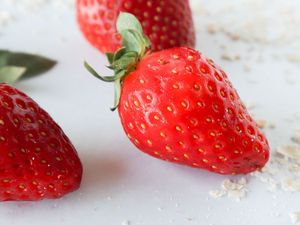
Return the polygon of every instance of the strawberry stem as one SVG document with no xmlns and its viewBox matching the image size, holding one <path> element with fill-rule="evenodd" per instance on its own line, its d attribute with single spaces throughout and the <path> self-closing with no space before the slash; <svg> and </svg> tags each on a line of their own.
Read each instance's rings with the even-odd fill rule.
<svg viewBox="0 0 300 225">
<path fill-rule="evenodd" d="M 110 65 L 107 67 L 114 71 L 114 76 L 102 76 L 97 73 L 86 61 L 84 64 L 85 68 L 94 76 L 102 81 L 107 82 L 115 82 L 115 90 L 114 105 L 111 109 L 113 112 L 118 106 L 121 93 L 121 89 L 123 80 L 130 72 L 134 71 L 140 61 L 151 49 L 151 44 L 149 40 L 143 32 L 142 27 L 140 23 L 134 15 L 127 13 L 121 12 L 118 18 L 116 26 L 118 31 L 122 37 L 122 47 L 113 53 L 108 52 L 106 55 L 108 59 Z"/>
</svg>

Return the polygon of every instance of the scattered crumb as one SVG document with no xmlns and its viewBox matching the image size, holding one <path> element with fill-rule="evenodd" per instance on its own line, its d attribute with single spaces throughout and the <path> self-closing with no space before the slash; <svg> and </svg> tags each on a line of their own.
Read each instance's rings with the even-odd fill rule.
<svg viewBox="0 0 300 225">
<path fill-rule="evenodd" d="M 245 64 L 244 63 L 243 68 L 245 72 L 250 72 L 252 70 L 250 65 L 249 64 Z"/>
<path fill-rule="evenodd" d="M 289 192 L 293 192 L 300 191 L 300 182 L 297 181 L 297 180 L 289 178 L 289 179 L 284 180 L 282 183 L 282 189 L 285 191 Z"/>
<path fill-rule="evenodd" d="M 122 222 L 122 225 L 130 225 L 131 224 L 130 221 L 126 220 Z"/>
<path fill-rule="evenodd" d="M 277 152 L 281 154 L 287 158 L 289 158 L 293 160 L 300 160 L 300 146 L 288 145 L 286 146 L 281 146 L 277 148 Z"/>
<path fill-rule="evenodd" d="M 246 102 L 244 103 L 246 107 L 248 110 L 252 110 L 256 108 L 257 106 L 258 105 L 254 102 Z"/>
<path fill-rule="evenodd" d="M 221 186 L 221 190 L 213 190 L 209 192 L 210 196 L 214 198 L 220 198 L 226 195 L 230 198 L 233 198 L 239 201 L 243 198 L 245 198 L 248 190 L 247 190 L 246 186 L 247 184 L 247 180 L 243 177 L 238 180 L 230 180 L 228 179 L 224 180 Z"/>
<path fill-rule="evenodd" d="M 240 60 L 241 58 L 241 56 L 239 55 L 232 55 L 228 53 L 224 53 L 221 55 L 221 59 L 228 61 Z"/>
<path fill-rule="evenodd" d="M 294 54 L 288 54 L 287 56 L 286 54 L 286 59 L 290 62 L 296 63 L 300 63 L 300 55 Z"/>
<path fill-rule="evenodd" d="M 4 11 L 0 11 L 0 27 L 2 27 L 12 21 L 13 19 L 12 15 L 8 12 Z"/>
<path fill-rule="evenodd" d="M 300 146 L 300 132 L 298 132 L 292 135 L 294 136 L 291 137 L 291 141 L 295 143 L 295 144 L 299 144 Z"/>
<path fill-rule="evenodd" d="M 289 215 L 291 219 L 292 223 L 296 223 L 300 221 L 300 212 L 292 212 L 294 213 L 290 213 Z"/>
<path fill-rule="evenodd" d="M 207 25 L 207 32 L 211 34 L 215 34 L 220 31 L 220 29 L 218 25 L 216 24 L 211 23 Z"/>
<path fill-rule="evenodd" d="M 257 119 L 256 122 L 259 128 L 263 129 L 266 128 L 267 124 L 267 121 L 263 119 Z"/>
</svg>

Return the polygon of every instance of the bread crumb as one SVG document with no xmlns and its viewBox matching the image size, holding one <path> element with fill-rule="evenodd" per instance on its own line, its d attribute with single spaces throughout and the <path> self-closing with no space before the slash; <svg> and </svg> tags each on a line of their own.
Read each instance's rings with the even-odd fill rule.
<svg viewBox="0 0 300 225">
<path fill-rule="evenodd" d="M 292 135 L 294 136 L 291 137 L 291 141 L 295 143 L 295 144 L 299 144 L 300 146 L 300 132 L 298 132 Z"/>
<path fill-rule="evenodd" d="M 213 190 L 209 192 L 210 196 L 214 198 L 220 198 L 226 195 L 228 196 L 226 197 L 232 198 L 238 201 L 242 200 L 241 199 L 246 197 L 248 191 L 246 187 L 247 183 L 247 180 L 243 177 L 238 180 L 235 180 L 225 179 L 222 184 L 220 190 Z"/>
<path fill-rule="evenodd" d="M 122 225 L 130 225 L 131 224 L 130 221 L 126 220 L 122 222 Z"/>
<path fill-rule="evenodd" d="M 294 224 L 300 221 L 300 212 L 292 212 L 294 213 L 290 213 L 289 215 L 291 219 L 292 223 L 294 223 Z"/>
<path fill-rule="evenodd" d="M 297 181 L 293 179 L 290 178 L 285 180 L 282 183 L 282 189 L 285 191 L 289 192 L 293 192 L 300 191 L 300 182 Z"/>
<path fill-rule="evenodd" d="M 263 119 L 257 119 L 256 122 L 259 128 L 263 129 L 266 128 L 267 124 L 267 121 Z"/>
<path fill-rule="evenodd" d="M 287 158 L 289 158 L 295 160 L 300 160 L 300 146 L 288 145 L 286 146 L 282 146 L 277 148 L 277 152 L 281 154 Z"/>
</svg>

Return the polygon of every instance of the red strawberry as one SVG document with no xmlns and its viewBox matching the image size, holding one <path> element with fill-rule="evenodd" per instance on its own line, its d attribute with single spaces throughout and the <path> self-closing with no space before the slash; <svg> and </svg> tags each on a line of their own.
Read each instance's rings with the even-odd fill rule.
<svg viewBox="0 0 300 225">
<path fill-rule="evenodd" d="M 256 124 L 250 116 L 223 70 L 200 53 L 192 49 L 184 47 L 176 48 L 150 53 L 145 50 L 140 52 L 132 53 L 138 44 L 140 39 L 135 40 L 125 39 L 125 48 L 118 51 L 115 55 L 109 54 L 110 68 L 115 70 L 115 77 L 101 77 L 86 64 L 87 68 L 96 76 L 104 81 L 116 81 L 116 103 L 124 130 L 131 141 L 141 150 L 148 154 L 161 159 L 204 169 L 223 174 L 229 174 L 248 173 L 262 168 L 269 159 L 269 148 L 268 143 Z M 130 18 L 133 22 L 129 28 L 136 27 L 136 34 L 140 31 L 136 21 L 126 15 L 121 14 L 118 26 L 121 33 L 125 34 L 127 28 L 122 26 L 121 20 Z M 146 39 L 141 43 L 142 47 L 147 43 Z M 120 85 L 122 89 L 118 103 Z"/>
<path fill-rule="evenodd" d="M 0 83 L 0 182 L 0 201 L 17 200 L 40 200 L 46 198 L 57 198 L 66 194 L 79 188 L 82 175 L 82 166 L 75 149 L 61 129 L 46 112 L 42 109 L 30 98 L 23 93 L 12 87 L 6 84 Z"/>
<path fill-rule="evenodd" d="M 194 47 L 195 43 L 195 35 L 191 12 L 188 0 L 163 0 L 106 0 L 77 0 L 77 16 L 78 22 L 83 33 L 90 43 L 103 52 L 112 52 L 117 50 L 121 45 L 121 37 L 117 32 L 115 25 L 118 16 L 121 11 L 133 13 L 142 23 L 143 28 L 145 32 L 150 38 L 154 50 L 159 50 L 179 46 L 185 46 Z"/>
</svg>

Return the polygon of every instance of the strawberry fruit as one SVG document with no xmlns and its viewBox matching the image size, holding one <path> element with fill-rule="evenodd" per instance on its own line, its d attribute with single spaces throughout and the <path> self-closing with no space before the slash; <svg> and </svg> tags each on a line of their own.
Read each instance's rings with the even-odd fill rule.
<svg viewBox="0 0 300 225">
<path fill-rule="evenodd" d="M 82 166 L 75 149 L 61 129 L 46 112 L 37 105 L 37 103 L 20 91 L 4 83 L 0 83 L 0 187 L 0 201 L 19 200 L 40 200 L 46 198 L 57 198 L 66 194 L 79 188 L 82 175 Z"/>
<path fill-rule="evenodd" d="M 153 53 L 149 52 L 149 41 L 141 31 L 141 27 L 132 15 L 124 13 L 120 15 L 117 25 L 119 31 L 123 36 L 123 43 L 124 47 L 114 54 L 107 53 L 111 68 L 115 71 L 114 77 L 101 77 L 86 63 L 87 69 L 98 78 L 105 81 L 114 81 L 116 96 L 114 110 L 117 106 L 124 130 L 131 141 L 142 151 L 157 158 L 223 174 L 234 174 L 247 173 L 261 169 L 269 159 L 269 144 L 250 115 L 233 87 L 224 71 L 211 60 L 191 48 L 183 47 L 169 49 Z M 127 32 L 135 34 L 130 36 Z"/>
<path fill-rule="evenodd" d="M 142 23 L 143 29 L 150 39 L 154 50 L 159 50 L 179 46 L 185 46 L 194 47 L 195 43 L 195 35 L 191 12 L 188 0 L 179 0 L 175 1 L 171 0 L 146 0 L 92 0 L 77 0 L 77 18 L 81 31 L 91 44 L 104 53 L 108 51 L 112 52 L 117 50 L 121 45 L 121 36 L 118 34 L 115 26 L 117 18 L 120 12 L 128 12 L 134 14 Z"/>
</svg>

